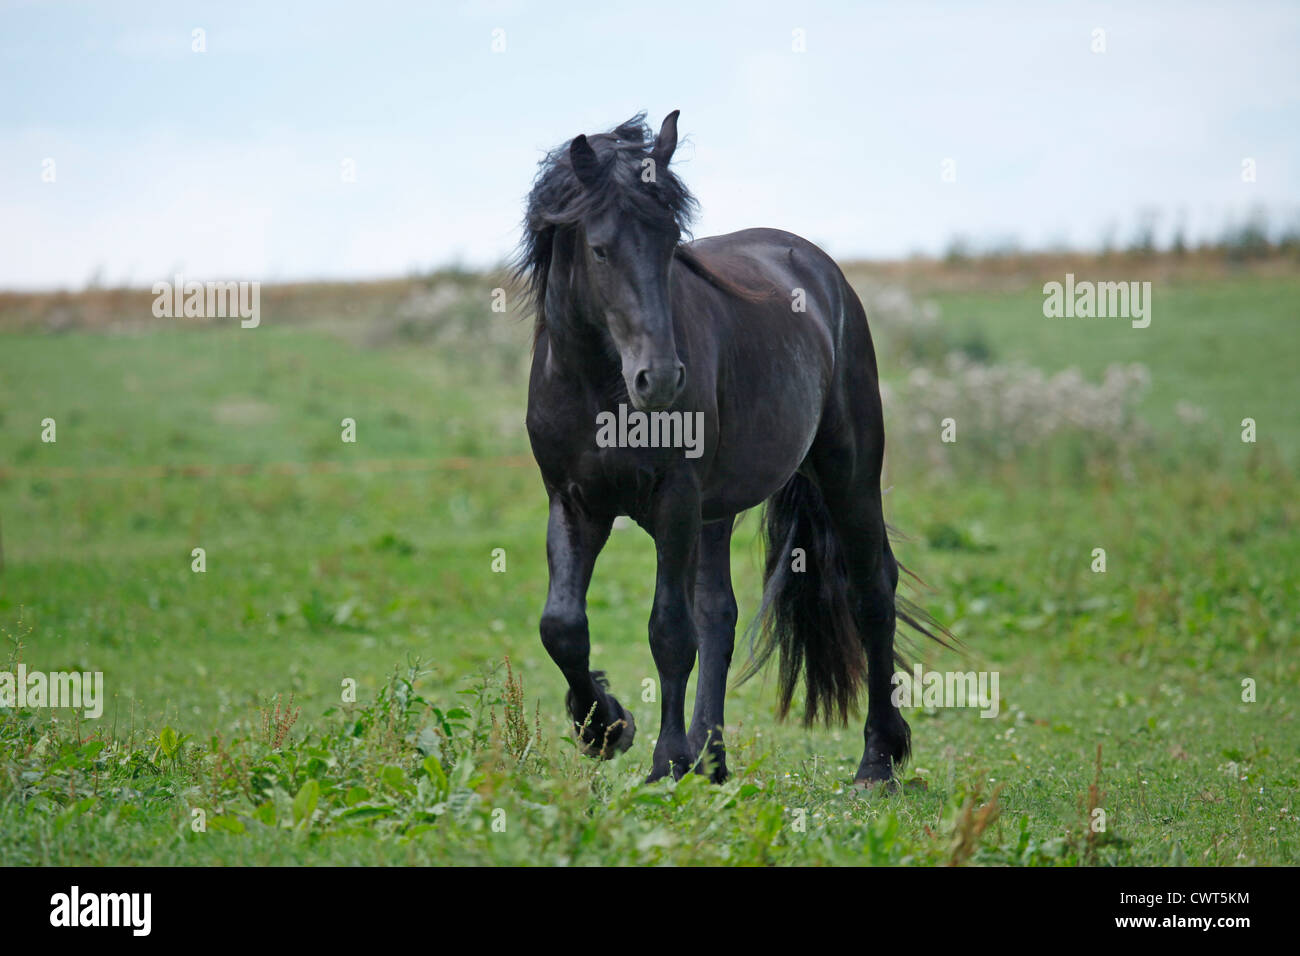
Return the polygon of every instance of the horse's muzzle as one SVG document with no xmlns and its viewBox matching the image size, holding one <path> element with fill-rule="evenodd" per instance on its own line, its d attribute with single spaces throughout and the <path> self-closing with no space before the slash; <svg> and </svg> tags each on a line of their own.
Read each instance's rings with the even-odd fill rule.
<svg viewBox="0 0 1300 956">
<path fill-rule="evenodd" d="M 685 384 L 686 372 L 684 365 L 679 360 L 665 365 L 644 367 L 636 372 L 629 386 L 630 397 L 637 408 L 643 411 L 657 411 L 669 408 L 680 394 Z"/>
</svg>

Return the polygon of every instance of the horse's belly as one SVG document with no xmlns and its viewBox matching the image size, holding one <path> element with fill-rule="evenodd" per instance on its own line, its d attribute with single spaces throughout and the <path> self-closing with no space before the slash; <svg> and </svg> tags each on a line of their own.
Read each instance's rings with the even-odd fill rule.
<svg viewBox="0 0 1300 956">
<path fill-rule="evenodd" d="M 801 408 L 797 403 L 785 408 L 753 409 L 750 415 L 730 423 L 723 422 L 718 451 L 713 461 L 702 495 L 702 517 L 707 521 L 723 518 L 759 505 L 783 487 L 804 461 L 816 435 L 820 416 L 820 403 L 811 397 Z"/>
<path fill-rule="evenodd" d="M 741 345 L 735 366 L 746 371 L 729 379 L 730 388 L 718 389 L 718 445 L 703 490 L 702 508 L 704 520 L 713 520 L 757 506 L 782 488 L 803 463 L 817 435 L 830 384 L 833 358 L 826 329 L 814 321 L 782 329 L 783 334 L 765 342 L 759 335 Z"/>
</svg>

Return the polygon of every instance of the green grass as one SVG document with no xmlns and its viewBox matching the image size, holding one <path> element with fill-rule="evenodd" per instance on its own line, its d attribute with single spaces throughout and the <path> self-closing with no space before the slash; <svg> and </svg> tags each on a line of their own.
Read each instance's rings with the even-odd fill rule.
<svg viewBox="0 0 1300 956">
<path fill-rule="evenodd" d="M 1152 324 L 1140 330 L 1123 318 L 1044 318 L 1041 286 L 1017 293 L 943 293 L 932 296 L 941 308 L 944 321 L 958 338 L 981 332 L 1000 361 L 1020 360 L 1053 372 L 1073 365 L 1095 380 L 1113 362 L 1144 362 L 1153 372 L 1152 387 L 1142 410 L 1152 425 L 1170 433 L 1183 427 L 1175 411 L 1179 402 L 1201 407 L 1225 437 L 1240 436 L 1242 418 L 1255 418 L 1260 438 L 1267 436 L 1294 461 L 1300 449 L 1300 431 L 1295 370 L 1300 367 L 1300 276 L 1285 278 L 1240 277 L 1218 281 L 1170 280 L 1152 283 Z M 1089 271 L 1076 276 L 1077 281 L 1112 278 Z M 1116 280 L 1140 279 L 1138 275 L 1116 276 Z"/>
<path fill-rule="evenodd" d="M 889 520 L 913 534 L 897 550 L 934 588 L 919 597 L 966 642 L 966 657 L 920 647 L 927 668 L 999 671 L 1002 713 L 993 720 L 959 709 L 909 710 L 915 753 L 900 793 L 854 791 L 849 785 L 861 751 L 860 727 L 807 730 L 775 721 L 772 682 L 751 681 L 728 696 L 730 782 L 644 785 L 659 709 L 641 691 L 655 675 L 645 635 L 653 577 L 653 545 L 639 529 L 615 531 L 589 593 L 594 660 L 635 715 L 640 736 L 629 755 L 601 765 L 576 754 L 562 711 L 564 684 L 536 638 L 545 585 L 545 498 L 522 432 L 524 380 L 457 348 L 405 342 L 368 349 L 315 325 L 109 335 L 0 333 L 0 627 L 0 663 L 17 652 L 30 669 L 104 671 L 109 700 L 98 722 L 50 711 L 0 711 L 0 863 L 768 863 L 1295 864 L 1300 846 L 1297 490 L 1294 397 L 1296 280 L 1254 279 L 1160 289 L 1149 330 L 1042 318 L 1040 294 L 942 296 L 945 322 L 981 328 L 997 357 L 1096 373 L 1111 361 L 1144 361 L 1152 370 L 1150 455 L 1071 470 L 1035 450 L 997 466 L 956 457 L 952 474 L 939 478 L 903 448 L 892 463 Z M 751 516 L 737 535 L 733 565 L 743 625 L 756 606 L 760 559 Z M 1175 423 L 1177 400 L 1200 404 L 1223 429 L 1194 439 Z M 278 744 L 264 717 L 290 695 L 302 714 Z M 1260 445 L 1242 445 L 1234 423 L 1249 414 L 1260 422 Z M 275 471 L 280 462 L 326 462 L 332 470 Z M 357 419 L 358 443 L 339 441 L 342 418 Z M 58 421 L 58 443 L 39 441 L 44 417 Z M 191 572 L 192 548 L 206 549 L 207 573 Z M 1096 547 L 1107 549 L 1107 573 L 1089 570 Z M 1089 829 L 1093 805 L 1106 811 L 1105 832 Z M 492 549 L 506 549 L 507 571 L 492 573 Z M 1242 702 L 1242 680 L 1255 681 L 1256 702 Z"/>
</svg>

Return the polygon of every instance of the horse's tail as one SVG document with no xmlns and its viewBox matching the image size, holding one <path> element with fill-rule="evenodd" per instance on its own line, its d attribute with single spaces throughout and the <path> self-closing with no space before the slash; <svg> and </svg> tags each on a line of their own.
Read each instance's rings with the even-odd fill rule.
<svg viewBox="0 0 1300 956">
<path fill-rule="evenodd" d="M 805 725 L 817 720 L 845 722 L 856 704 L 867 679 L 867 663 L 863 645 L 849 601 L 849 578 L 822 494 L 813 482 L 797 472 L 766 504 L 763 521 L 766 555 L 762 604 L 751 628 L 752 656 L 739 681 L 751 678 L 776 650 L 780 651 L 778 713 L 783 719 L 788 713 L 802 672 L 805 685 Z M 794 556 L 796 546 L 803 551 Z"/>
<path fill-rule="evenodd" d="M 855 708 L 868 678 L 866 648 L 852 610 L 847 569 L 825 500 L 815 483 L 797 472 L 766 504 L 763 523 L 766 552 L 762 603 L 750 628 L 751 658 L 738 680 L 743 683 L 759 671 L 773 653 L 779 650 L 778 713 L 782 719 L 788 715 L 800 677 L 804 677 L 804 724 L 845 722 Z M 895 595 L 895 617 L 921 634 L 951 648 L 955 640 L 947 629 L 914 603 Z M 896 659 L 906 667 L 906 659 L 896 651 Z M 916 578 L 900 564 L 903 573 Z"/>
<path fill-rule="evenodd" d="M 961 642 L 953 633 L 929 612 L 919 605 L 901 594 L 895 593 L 894 598 L 896 619 L 911 628 L 915 633 L 952 650 L 960 650 Z M 924 581 L 914 572 L 899 561 L 895 561 L 899 570 L 914 585 L 922 588 L 926 586 Z M 897 663 L 906 669 L 911 663 L 896 645 L 895 658 Z M 891 541 L 897 537 L 907 538 L 897 529 L 886 523 L 886 529 Z M 896 577 L 894 583 L 896 590 L 900 580 Z"/>
</svg>

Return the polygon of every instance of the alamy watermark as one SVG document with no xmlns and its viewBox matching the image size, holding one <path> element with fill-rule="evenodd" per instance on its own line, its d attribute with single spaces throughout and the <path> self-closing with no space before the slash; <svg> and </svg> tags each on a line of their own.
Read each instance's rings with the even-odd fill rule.
<svg viewBox="0 0 1300 956">
<path fill-rule="evenodd" d="M 939 708 L 960 707 L 981 708 L 980 717 L 996 718 L 1000 710 L 999 685 L 999 671 L 985 672 L 924 671 L 918 663 L 912 673 L 898 672 L 893 674 L 891 680 L 895 686 L 890 698 L 895 707 L 916 707 Z"/>
<path fill-rule="evenodd" d="M 56 893 L 50 898 L 51 911 L 49 921 L 51 926 L 58 928 L 95 927 L 119 927 L 131 929 L 134 936 L 148 936 L 151 931 L 151 914 L 152 894 L 147 892 L 100 893 L 82 892 L 79 886 L 73 885 L 68 893 Z"/>
<path fill-rule="evenodd" d="M 637 410 L 629 411 L 627 404 L 619 403 L 618 412 L 602 411 L 596 415 L 597 434 L 595 443 L 602 448 L 682 448 L 686 458 L 695 459 L 703 455 L 704 423 L 704 412 L 660 411 L 647 413 Z"/>
<path fill-rule="evenodd" d="M 165 280 L 154 283 L 152 293 L 156 296 L 152 308 L 153 315 L 158 318 L 216 318 L 239 317 L 241 328 L 256 328 L 260 323 L 260 281 L 187 281 L 183 275 L 177 274 L 172 283 Z"/>
<path fill-rule="evenodd" d="M 1043 315 L 1049 318 L 1103 318 L 1112 317 L 1129 318 L 1133 328 L 1145 328 L 1150 325 L 1152 314 L 1151 282 L 1093 282 L 1087 280 L 1076 282 L 1073 273 L 1067 273 L 1064 283 L 1053 281 L 1043 285 L 1044 296 Z"/>
<path fill-rule="evenodd" d="M 68 708 L 83 709 L 86 719 L 98 719 L 103 713 L 103 690 L 104 680 L 102 672 L 52 672 L 28 671 L 25 664 L 19 663 L 16 672 L 0 671 L 0 708 Z"/>
</svg>

